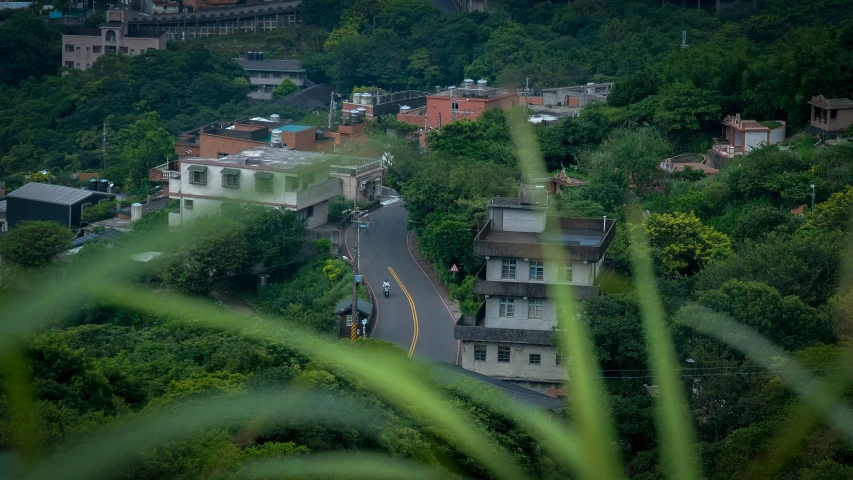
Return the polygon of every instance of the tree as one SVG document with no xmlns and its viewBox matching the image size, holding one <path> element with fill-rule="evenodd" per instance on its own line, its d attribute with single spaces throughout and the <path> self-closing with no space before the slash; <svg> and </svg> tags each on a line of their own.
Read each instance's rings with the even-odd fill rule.
<svg viewBox="0 0 853 480">
<path fill-rule="evenodd" d="M 272 98 L 279 98 L 290 94 L 299 90 L 299 87 L 289 79 L 284 79 L 274 90 L 272 94 Z"/>
<path fill-rule="evenodd" d="M 242 226 L 242 232 L 248 246 L 246 260 L 252 266 L 259 264 L 268 269 L 278 271 L 282 270 L 286 264 L 290 263 L 303 246 L 306 238 L 306 231 L 304 222 L 298 219 L 295 212 L 259 206 L 249 205 L 241 205 L 233 211 L 225 209 L 225 216 L 238 221 Z"/>
<path fill-rule="evenodd" d="M 645 196 L 647 192 L 659 175 L 658 163 L 671 152 L 671 146 L 662 136 L 659 131 L 652 128 L 640 128 L 636 129 L 620 129 L 612 133 L 599 149 L 586 151 L 581 157 L 581 164 L 598 175 L 605 175 L 616 170 L 628 179 L 636 188 L 638 195 Z"/>
<path fill-rule="evenodd" d="M 113 178 L 116 183 L 142 194 L 148 194 L 147 185 L 148 169 L 164 163 L 175 156 L 173 144 L 174 140 L 164 127 L 157 112 L 149 112 L 144 114 L 129 127 L 119 130 L 114 139 L 114 147 L 118 154 L 118 161 L 107 165 L 106 176 Z"/>
<path fill-rule="evenodd" d="M 635 370 L 645 368 L 645 344 L 643 340 L 643 332 L 642 321 L 635 300 L 629 296 L 618 294 L 590 298 L 583 303 L 583 314 L 590 327 L 590 332 L 597 351 L 598 357 L 603 369 L 610 370 Z"/>
<path fill-rule="evenodd" d="M 832 324 L 827 318 L 795 296 L 791 295 L 783 297 L 778 291 L 763 283 L 752 281 L 729 280 L 718 289 L 703 293 L 697 300 L 698 304 L 716 312 L 731 316 L 737 321 L 752 328 L 784 348 L 791 351 L 797 350 L 819 342 L 832 341 Z M 695 310 L 687 310 L 691 315 L 702 315 Z"/>
<path fill-rule="evenodd" d="M 654 122 L 666 132 L 699 130 L 704 122 L 720 119 L 721 110 L 718 99 L 713 98 L 710 92 L 698 88 L 689 81 L 683 81 L 670 84 L 661 89 L 655 98 Z"/>
<path fill-rule="evenodd" d="M 470 229 L 470 224 L 462 221 L 455 216 L 449 215 L 432 220 L 422 232 L 419 238 L 419 244 L 426 258 L 440 267 L 443 271 L 456 263 L 463 273 L 475 273 L 480 261 L 473 255 L 472 246 L 473 235 Z"/>
<path fill-rule="evenodd" d="M 674 214 L 651 214 L 645 221 L 645 225 L 655 256 L 659 258 L 664 270 L 667 275 L 692 275 L 713 259 L 724 257 L 731 254 L 731 241 L 728 236 L 702 224 L 700 220 L 692 212 L 689 214 L 680 213 Z"/>
<path fill-rule="evenodd" d="M 10 230 L 0 241 L 0 256 L 4 260 L 23 267 L 34 268 L 44 266 L 54 259 L 61 253 L 68 249 L 72 238 L 71 232 L 59 223 L 50 221 L 23 221 Z"/>
<path fill-rule="evenodd" d="M 809 223 L 820 229 L 830 231 L 836 230 L 845 231 L 850 224 L 851 212 L 853 209 L 853 186 L 848 186 L 843 192 L 835 193 L 826 201 L 816 205 L 814 214 L 809 216 Z"/>
</svg>

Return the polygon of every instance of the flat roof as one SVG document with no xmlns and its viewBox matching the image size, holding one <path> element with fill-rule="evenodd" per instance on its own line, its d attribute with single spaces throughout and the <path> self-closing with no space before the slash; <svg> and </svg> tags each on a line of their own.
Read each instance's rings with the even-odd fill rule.
<svg viewBox="0 0 853 480">
<path fill-rule="evenodd" d="M 306 72 L 300 61 L 296 60 L 251 60 L 239 58 L 234 60 L 245 70 L 262 71 L 274 71 L 297 72 Z"/>
<path fill-rule="evenodd" d="M 307 129 L 313 129 L 314 127 L 303 125 L 290 124 L 274 129 L 275 132 L 277 130 L 283 132 L 298 132 L 303 131 Z"/>
<path fill-rule="evenodd" d="M 89 190 L 43 183 L 31 182 L 23 186 L 8 194 L 7 197 L 24 199 L 43 202 L 69 206 L 85 199 L 93 195 L 110 196 L 104 192 L 97 192 Z"/>
<path fill-rule="evenodd" d="M 552 233 L 513 232 L 509 231 L 490 231 L 483 240 L 490 241 L 516 243 L 545 244 L 557 244 L 590 247 L 596 247 L 600 245 L 604 239 L 607 232 L 603 231 L 589 230 L 563 230 L 559 232 Z"/>
<path fill-rule="evenodd" d="M 264 146 L 249 149 L 217 159 L 198 157 L 189 157 L 181 162 L 185 164 L 235 166 L 265 170 L 289 171 L 335 159 L 337 156 L 326 154 L 276 147 Z"/>
</svg>

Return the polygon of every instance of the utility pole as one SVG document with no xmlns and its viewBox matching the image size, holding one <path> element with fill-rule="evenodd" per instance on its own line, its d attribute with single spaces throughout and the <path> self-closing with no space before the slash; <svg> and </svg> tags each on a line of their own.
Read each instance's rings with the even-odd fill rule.
<svg viewBox="0 0 853 480">
<path fill-rule="evenodd" d="M 106 150 L 107 146 L 106 131 L 106 122 L 104 122 L 103 125 L 103 132 L 102 147 L 103 165 L 104 171 L 106 171 L 107 161 L 107 155 Z"/>
<path fill-rule="evenodd" d="M 450 87 L 450 96 L 451 116 L 451 121 L 455 120 L 454 119 L 453 97 L 455 87 Z"/>
<path fill-rule="evenodd" d="M 332 123 L 333 111 L 334 97 L 334 93 L 333 91 L 330 95 L 330 103 L 328 119 L 328 128 L 331 129 Z"/>
<path fill-rule="evenodd" d="M 815 191 L 815 186 L 816 185 L 812 184 L 810 185 L 811 189 L 811 209 L 812 213 L 814 211 L 815 203 L 816 192 Z"/>
</svg>

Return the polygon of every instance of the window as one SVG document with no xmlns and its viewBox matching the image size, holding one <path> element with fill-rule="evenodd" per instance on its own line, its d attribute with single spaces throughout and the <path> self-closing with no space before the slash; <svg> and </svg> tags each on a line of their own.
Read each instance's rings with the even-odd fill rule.
<svg viewBox="0 0 853 480">
<path fill-rule="evenodd" d="M 98 45 L 92 47 L 92 52 L 95 53 L 102 53 L 102 46 Z"/>
<path fill-rule="evenodd" d="M 558 353 L 556 354 L 555 363 L 557 365 L 561 365 L 563 364 L 565 360 L 564 356 Z"/>
<path fill-rule="evenodd" d="M 353 318 L 351 314 L 350 314 L 346 316 L 346 326 L 352 326 L 353 322 Z"/>
<path fill-rule="evenodd" d="M 120 49 L 119 49 L 121 53 L 126 54 L 128 53 L 128 47 L 120 47 Z"/>
<path fill-rule="evenodd" d="M 458 104 L 457 102 L 453 102 L 452 105 L 452 110 L 458 110 L 459 108 Z"/>
<path fill-rule="evenodd" d="M 537 299 L 531 298 L 528 302 L 528 318 L 533 319 L 543 319 L 543 299 Z"/>
<path fill-rule="evenodd" d="M 74 66 L 74 62 L 72 61 L 66 61 L 65 64 L 65 66 L 69 68 L 73 68 Z"/>
<path fill-rule="evenodd" d="M 313 206 L 311 206 L 307 208 L 296 212 L 296 215 L 298 219 L 305 221 L 313 216 Z"/>
<path fill-rule="evenodd" d="M 231 168 L 225 168 L 221 170 L 222 178 L 222 186 L 226 188 L 239 188 L 239 178 L 240 170 Z"/>
<path fill-rule="evenodd" d="M 487 345 L 474 345 L 474 361 L 486 361 L 487 357 Z"/>
<path fill-rule="evenodd" d="M 188 169 L 190 176 L 190 183 L 200 185 L 206 185 L 206 177 L 207 167 L 203 166 L 192 165 Z"/>
<path fill-rule="evenodd" d="M 115 31 L 111 30 L 106 31 L 105 40 L 106 42 L 115 43 L 116 41 L 116 35 Z"/>
<path fill-rule="evenodd" d="M 566 262 L 559 268 L 558 275 L 558 281 L 563 282 L 572 282 L 573 277 L 572 266 L 572 262 Z"/>
<path fill-rule="evenodd" d="M 90 47 L 86 47 L 86 51 L 90 51 Z"/>
<path fill-rule="evenodd" d="M 185 199 L 184 202 L 184 208 L 187 209 L 193 209 L 194 200 Z"/>
<path fill-rule="evenodd" d="M 529 354 L 529 364 L 533 365 L 537 365 L 541 364 L 541 354 Z"/>
<path fill-rule="evenodd" d="M 516 260 L 512 259 L 504 259 L 502 262 L 501 279 L 516 279 Z"/>
<path fill-rule="evenodd" d="M 130 52 L 131 54 L 135 53 L 135 49 L 130 49 Z"/>
<path fill-rule="evenodd" d="M 510 346 L 498 346 L 498 363 L 510 363 Z"/>
<path fill-rule="evenodd" d="M 514 317 L 514 298 L 500 298 L 500 304 L 499 317 Z"/>
<path fill-rule="evenodd" d="M 86 68 L 90 68 L 91 64 L 87 63 L 86 66 Z"/>
<path fill-rule="evenodd" d="M 80 67 L 80 63 L 75 63 L 75 67 L 79 67 L 78 68 Z"/>
<path fill-rule="evenodd" d="M 76 48 L 76 51 L 80 51 L 81 49 L 80 45 L 79 47 L 78 45 Z"/>
<path fill-rule="evenodd" d="M 65 44 L 64 49 L 65 52 L 74 52 L 74 45 L 72 44 Z"/>
<path fill-rule="evenodd" d="M 531 261 L 529 265 L 529 281 L 544 281 L 544 265 L 542 261 Z"/>
<path fill-rule="evenodd" d="M 255 190 L 259 192 L 273 192 L 273 174 L 269 172 L 258 172 L 254 174 L 255 178 Z"/>
</svg>

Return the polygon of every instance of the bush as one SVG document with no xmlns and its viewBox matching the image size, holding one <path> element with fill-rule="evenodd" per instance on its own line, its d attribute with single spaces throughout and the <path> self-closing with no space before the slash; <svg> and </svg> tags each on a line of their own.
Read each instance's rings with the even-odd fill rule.
<svg viewBox="0 0 853 480">
<path fill-rule="evenodd" d="M 89 206 L 83 210 L 81 218 L 83 222 L 90 223 L 110 218 L 112 217 L 118 206 L 117 201 L 109 201 Z"/>
</svg>

